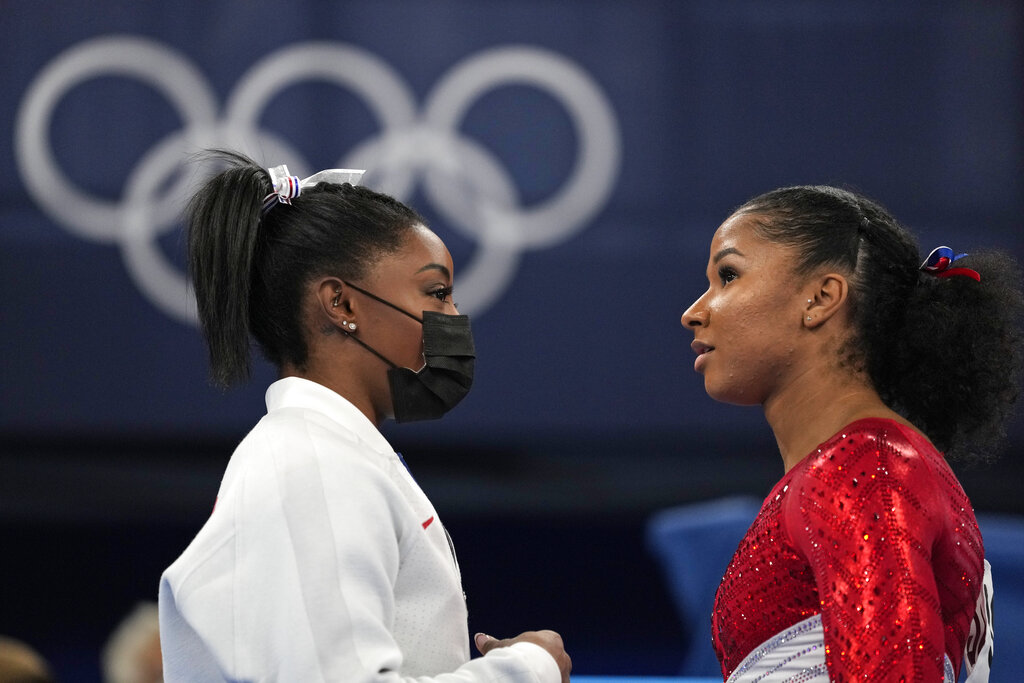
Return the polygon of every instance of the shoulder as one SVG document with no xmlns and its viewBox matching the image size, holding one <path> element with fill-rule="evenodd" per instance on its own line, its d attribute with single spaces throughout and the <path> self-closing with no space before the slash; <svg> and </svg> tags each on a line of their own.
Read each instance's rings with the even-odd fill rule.
<svg viewBox="0 0 1024 683">
<path fill-rule="evenodd" d="M 232 465 L 236 462 L 250 476 L 261 473 L 267 475 L 300 469 L 310 469 L 326 473 L 346 472 L 350 474 L 361 473 L 371 477 L 391 471 L 395 457 L 393 451 L 381 448 L 379 444 L 370 444 L 355 431 L 317 411 L 297 407 L 276 410 L 265 416 L 241 442 L 232 456 Z"/>
<path fill-rule="evenodd" d="M 942 456 L 925 437 L 907 426 L 890 419 L 868 418 L 850 424 L 821 445 L 792 471 L 790 486 L 794 493 L 793 500 L 809 502 L 816 508 L 835 508 L 847 513 L 852 503 L 859 510 L 890 499 L 894 496 L 923 500 L 932 498 L 945 488 L 944 481 L 955 481 Z"/>
<path fill-rule="evenodd" d="M 314 500 L 319 500 L 329 507 L 352 504 L 385 517 L 380 508 L 401 497 L 401 465 L 393 451 L 385 451 L 377 444 L 368 443 L 355 431 L 317 411 L 300 408 L 273 410 L 255 426 L 236 448 L 230 459 L 219 489 L 216 509 L 206 526 L 219 528 L 222 533 L 237 533 L 243 526 L 276 524 L 285 509 L 304 508 Z"/>
<path fill-rule="evenodd" d="M 358 434 L 319 412 L 298 407 L 271 411 L 250 431 L 233 452 L 224 475 L 213 512 L 191 544 L 165 575 L 176 591 L 189 584 L 211 585 L 210 577 L 229 575 L 240 552 L 235 544 L 244 543 L 251 550 L 258 546 L 272 546 L 289 541 L 288 520 L 300 519 L 304 522 L 327 517 L 357 521 L 366 516 L 384 525 L 393 522 L 395 502 L 404 499 L 396 469 L 397 456 L 365 442 Z M 259 536 L 259 545 L 251 542 Z"/>
<path fill-rule="evenodd" d="M 807 474 L 820 476 L 841 474 L 869 476 L 873 479 L 884 478 L 901 478 L 917 470 L 931 471 L 937 466 L 944 466 L 944 457 L 923 435 L 908 426 L 887 418 L 866 418 L 852 423 L 822 444 L 809 456 L 806 469 Z"/>
<path fill-rule="evenodd" d="M 828 440 L 794 469 L 784 510 L 787 528 L 792 538 L 812 544 L 804 548 L 817 547 L 822 538 L 889 537 L 893 533 L 879 533 L 880 529 L 892 529 L 910 524 L 916 527 L 915 533 L 922 539 L 931 538 L 940 533 L 946 517 L 944 501 L 959 487 L 939 452 L 921 435 L 903 424 L 887 419 L 870 418 L 852 423 Z"/>
<path fill-rule="evenodd" d="M 358 433 L 341 421 L 333 419 L 321 411 L 302 406 L 288 406 L 274 409 L 264 416 L 254 427 L 247 438 L 254 436 L 266 439 L 280 437 L 306 442 L 316 439 L 326 439 L 336 443 L 349 443 L 354 445 L 360 441 Z"/>
<path fill-rule="evenodd" d="M 824 443 L 801 464 L 791 483 L 796 495 L 793 500 L 812 504 L 815 508 L 837 510 L 845 517 L 855 510 L 863 511 L 872 510 L 877 506 L 891 508 L 898 500 L 922 511 L 955 493 L 963 493 L 943 457 L 925 437 L 910 427 L 890 419 L 871 418 L 853 422 Z"/>
</svg>

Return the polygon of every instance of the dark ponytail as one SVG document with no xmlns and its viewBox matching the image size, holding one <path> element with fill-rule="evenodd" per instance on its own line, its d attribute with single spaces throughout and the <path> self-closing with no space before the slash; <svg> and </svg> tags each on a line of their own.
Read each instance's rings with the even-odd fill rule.
<svg viewBox="0 0 1024 683">
<path fill-rule="evenodd" d="M 1020 316 L 1022 304 L 1018 263 L 1002 252 L 978 250 L 955 263 L 981 274 L 981 283 L 962 276 L 939 278 L 922 272 L 903 306 L 903 324 L 892 353 L 884 353 L 876 363 L 877 386 L 884 401 L 924 430 L 932 440 L 954 458 L 988 459 L 995 453 L 1005 434 L 1005 425 L 1019 394 L 1021 377 L 1021 339 Z"/>
<path fill-rule="evenodd" d="M 830 186 L 782 187 L 751 200 L 736 211 L 764 217 L 755 223 L 762 237 L 797 249 L 796 272 L 806 275 L 822 267 L 833 267 L 849 274 L 854 336 L 841 352 L 845 361 L 865 372 L 884 402 L 920 428 L 949 458 L 984 458 L 993 454 L 1005 433 L 1005 425 L 1019 392 L 1022 358 L 1021 314 L 1023 306 L 1018 265 L 1001 252 L 975 252 L 955 263 L 980 272 L 981 282 L 962 276 L 939 278 L 918 270 L 923 257 L 913 236 L 880 205 L 859 195 Z"/>
<path fill-rule="evenodd" d="M 256 340 L 264 356 L 279 368 L 286 362 L 302 369 L 308 358 L 308 344 L 303 302 L 305 287 L 313 279 L 327 275 L 359 281 L 377 258 L 400 247 L 408 229 L 424 221 L 413 210 L 390 197 L 362 187 L 324 183 L 305 189 L 290 205 L 277 205 L 263 215 L 263 199 L 273 190 L 268 172 L 254 161 L 233 151 L 215 150 L 206 156 L 229 167 L 215 175 L 194 195 L 187 208 L 188 240 L 188 264 L 201 326 L 208 346 L 212 380 L 224 388 L 249 378 L 251 365 L 250 340 Z"/>
<path fill-rule="evenodd" d="M 217 384 L 226 387 L 250 375 L 249 333 L 250 287 L 255 248 L 259 230 L 261 201 L 271 190 L 269 175 L 265 170 L 241 156 L 222 150 L 210 155 L 233 165 L 208 181 L 193 197 L 187 209 L 188 235 L 188 267 L 196 298 L 198 315 L 209 350 L 212 380 Z"/>
</svg>

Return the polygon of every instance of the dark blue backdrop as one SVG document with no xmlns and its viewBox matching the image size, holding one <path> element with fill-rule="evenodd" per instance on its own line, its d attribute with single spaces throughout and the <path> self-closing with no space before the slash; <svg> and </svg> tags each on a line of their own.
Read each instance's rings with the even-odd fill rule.
<svg viewBox="0 0 1024 683">
<path fill-rule="evenodd" d="M 145 39 L 191 66 L 216 107 L 222 108 L 245 72 L 263 57 L 311 40 L 361 48 L 399 75 L 419 108 L 442 78 L 494 47 L 522 46 L 549 51 L 579 69 L 610 106 L 622 153 L 590 219 L 552 245 L 524 250 L 510 279 L 479 318 L 480 378 L 471 397 L 451 418 L 422 430 L 449 441 L 540 431 L 605 433 L 638 428 L 677 431 L 752 427 L 760 416 L 715 406 L 702 395 L 677 318 L 703 287 L 703 266 L 711 232 L 732 207 L 757 192 L 784 184 L 819 182 L 847 183 L 877 197 L 920 234 L 926 246 L 945 241 L 960 249 L 995 244 L 1020 253 L 1022 92 L 1019 6 L 1015 3 L 849 2 L 838 3 L 674 2 L 550 2 L 294 3 L 284 12 L 276 3 L 178 3 L 141 9 L 136 2 L 13 4 L 5 10 L 3 136 L 0 142 L 2 247 L 2 429 L 34 432 L 59 430 L 236 433 L 261 409 L 262 382 L 226 397 L 207 387 L 204 355 L 194 329 L 157 309 L 128 273 L 114 236 L 131 229 L 111 224 L 107 242 L 81 237 L 54 219 L 26 189 L 25 167 L 42 163 L 14 153 L 16 113 L 47 66 L 98 38 Z M 47 141 L 57 170 L 90 199 L 125 203 L 144 156 L 183 128 L 183 119 L 147 76 L 121 75 L 103 64 L 54 88 Z M 456 133 L 476 143 L 511 180 L 517 206 L 531 207 L 560 193 L 577 157 L 581 137 L 555 94 L 486 77 L 479 96 L 470 99 Z M 334 165 L 381 130 L 365 100 L 346 88 L 296 79 L 282 83 L 265 108 L 252 112 L 262 127 L 302 153 L 303 161 L 278 158 L 262 138 L 249 151 L 313 170 Z M 480 244 L 456 230 L 421 191 L 408 195 L 451 244 L 460 268 L 471 263 Z M 177 235 L 170 231 L 160 243 L 169 260 L 177 257 Z M 539 228 L 553 234 L 565 226 L 557 220 Z M 50 188 L 53 203 L 67 201 Z"/>
<path fill-rule="evenodd" d="M 656 505 L 727 492 L 752 479 L 766 491 L 779 468 L 759 411 L 716 405 L 704 396 L 678 316 L 705 287 L 703 270 L 711 233 L 732 207 L 758 192 L 796 182 L 846 184 L 876 197 L 919 234 L 923 248 L 998 246 L 1023 256 L 1024 11 L 1018 2 L 734 2 L 667 0 L 455 0 L 275 3 L 239 1 L 4 3 L 0 123 L 0 431 L 4 525 L 14 539 L 31 523 L 59 524 L 81 511 L 84 493 L 68 470 L 127 452 L 116 467 L 135 467 L 123 487 L 90 469 L 90 517 L 107 524 L 121 516 L 193 530 L 204 505 L 231 444 L 259 417 L 270 370 L 261 365 L 250 387 L 224 394 L 207 385 L 205 354 L 181 293 L 181 229 L 172 216 L 194 175 L 186 155 L 206 144 L 242 144 L 269 164 L 287 163 L 298 173 L 360 160 L 369 168 L 368 183 L 401 194 L 425 214 L 456 256 L 457 300 L 473 315 L 479 355 L 478 380 L 470 397 L 442 422 L 387 429 L 417 467 L 414 445 L 430 450 L 420 458 L 428 488 L 457 514 L 580 511 L 629 512 L 637 524 Z M 976 497 L 1004 495 L 994 477 L 978 485 Z M 69 494 L 36 487 L 70 477 Z M 509 489 L 529 471 L 541 485 Z M 145 498 L 120 505 L 128 486 Z M 429 469 L 452 454 L 450 469 Z M 1024 436 L 1019 417 L 1010 435 Z"/>
</svg>

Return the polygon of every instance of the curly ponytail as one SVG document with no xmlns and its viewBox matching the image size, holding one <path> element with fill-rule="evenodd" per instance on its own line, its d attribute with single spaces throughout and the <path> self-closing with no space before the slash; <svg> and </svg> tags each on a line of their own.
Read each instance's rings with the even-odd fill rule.
<svg viewBox="0 0 1024 683">
<path fill-rule="evenodd" d="M 865 372 L 884 402 L 920 428 L 950 458 L 984 458 L 992 454 L 1005 433 L 1005 425 L 1019 392 L 1022 358 L 1021 312 L 1024 308 L 1018 268 L 1010 257 L 999 252 L 978 252 L 958 262 L 981 273 L 981 283 L 965 277 L 936 278 L 919 270 L 921 259 L 915 238 L 880 205 L 862 196 L 829 186 L 803 186 L 778 189 L 751 199 L 735 212 L 759 216 L 755 224 L 761 237 L 797 249 L 797 274 L 808 274 L 822 267 L 835 267 L 848 273 L 851 287 L 850 302 L 854 331 L 848 348 L 843 349 L 844 359 Z"/>
<path fill-rule="evenodd" d="M 946 450 L 951 457 L 990 458 L 1005 435 L 1005 425 L 1020 391 L 1021 355 L 1020 315 L 1022 307 L 1019 268 L 1010 256 L 996 251 L 976 251 L 956 263 L 976 270 L 981 276 L 980 283 L 966 277 L 937 278 L 922 272 L 904 304 L 902 327 L 892 332 L 899 338 L 877 362 L 872 377 L 882 398 L 896 410 L 923 429 L 940 449 Z"/>
<path fill-rule="evenodd" d="M 250 377 L 250 339 L 255 339 L 265 357 L 279 367 L 286 363 L 302 368 L 309 357 L 303 299 L 305 286 L 317 277 L 330 276 L 359 281 L 379 256 L 398 250 L 409 229 L 425 222 L 415 211 L 391 197 L 362 187 L 322 182 L 306 189 L 286 207 L 276 206 L 263 213 L 263 199 L 273 190 L 269 173 L 251 159 L 232 151 L 214 150 L 207 155 L 229 167 L 209 180 L 193 197 L 187 209 L 188 237 L 188 262 L 200 322 L 209 350 L 212 381 L 224 388 Z"/>
</svg>

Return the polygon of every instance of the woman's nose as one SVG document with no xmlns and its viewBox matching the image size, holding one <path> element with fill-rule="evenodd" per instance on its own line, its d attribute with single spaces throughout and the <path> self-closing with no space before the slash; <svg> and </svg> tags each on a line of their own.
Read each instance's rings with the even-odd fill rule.
<svg viewBox="0 0 1024 683">
<path fill-rule="evenodd" d="M 707 321 L 707 311 L 702 303 L 703 297 L 693 303 L 681 316 L 681 323 L 684 328 L 692 329 L 706 325 Z"/>
</svg>

